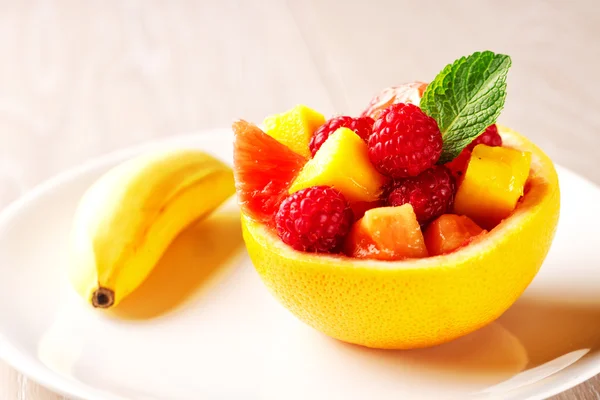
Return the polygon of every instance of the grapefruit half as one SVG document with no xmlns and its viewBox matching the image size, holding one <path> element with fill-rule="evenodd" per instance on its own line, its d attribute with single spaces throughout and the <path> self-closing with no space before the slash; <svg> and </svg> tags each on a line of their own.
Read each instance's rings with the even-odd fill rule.
<svg viewBox="0 0 600 400">
<path fill-rule="evenodd" d="M 283 243 L 271 229 L 246 215 L 242 217 L 244 237 L 251 260 L 268 289 L 281 303 L 301 320 L 318 330 L 336 339 L 373 348 L 394 349 L 420 348 L 441 344 L 472 332 L 496 319 L 513 304 L 531 282 L 542 264 L 553 240 L 559 215 L 560 197 L 558 179 L 553 163 L 542 151 L 526 138 L 507 128 L 499 127 L 505 146 L 532 153 L 532 166 L 526 192 L 513 214 L 478 241 L 451 254 L 396 262 L 354 259 L 342 256 L 310 254 L 296 251 Z"/>
</svg>

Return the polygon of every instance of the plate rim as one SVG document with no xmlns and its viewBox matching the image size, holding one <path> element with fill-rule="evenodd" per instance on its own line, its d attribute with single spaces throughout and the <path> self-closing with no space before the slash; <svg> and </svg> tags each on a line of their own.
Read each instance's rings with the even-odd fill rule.
<svg viewBox="0 0 600 400">
<path fill-rule="evenodd" d="M 84 162 L 67 169 L 40 183 L 0 210 L 0 227 L 4 226 L 32 202 L 53 189 L 82 175 L 151 149 L 166 146 L 190 146 L 201 138 L 222 141 L 226 138 L 232 141 L 233 135 L 230 129 L 224 128 L 214 128 L 191 132 L 186 132 L 166 138 L 158 138 L 115 150 L 92 158 Z M 41 363 L 34 360 L 28 355 L 23 353 L 0 332 L 0 358 L 8 365 L 29 379 L 54 392 L 61 395 L 79 399 L 94 400 L 126 400 L 126 398 L 114 393 L 108 393 L 101 389 L 62 375 L 49 369 Z M 585 355 L 567 367 L 535 383 L 542 382 L 550 377 L 559 378 L 560 383 L 551 385 L 529 399 L 535 400 L 542 399 L 561 393 L 582 383 L 600 374 L 600 352 Z M 600 190 L 599 186 L 584 176 L 580 175 L 565 167 L 555 164 L 558 171 L 563 175 L 568 175 Z M 581 373 L 569 375 L 568 373 L 572 366 L 585 359 L 591 359 L 591 367 Z M 517 397 L 520 390 L 530 385 L 526 385 L 511 390 Z"/>
</svg>

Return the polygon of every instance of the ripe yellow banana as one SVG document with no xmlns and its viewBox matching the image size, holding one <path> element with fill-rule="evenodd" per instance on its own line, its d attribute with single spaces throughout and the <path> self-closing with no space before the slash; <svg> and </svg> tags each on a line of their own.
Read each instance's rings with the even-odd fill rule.
<svg viewBox="0 0 600 400">
<path fill-rule="evenodd" d="M 71 258 L 69 274 L 72 285 L 83 298 L 97 308 L 108 308 L 116 305 L 144 281 L 174 238 L 189 224 L 210 213 L 235 192 L 232 169 L 217 159 L 199 150 L 169 150 L 143 155 L 123 163 L 110 170 L 90 187 L 80 201 L 75 215 L 71 241 Z"/>
</svg>

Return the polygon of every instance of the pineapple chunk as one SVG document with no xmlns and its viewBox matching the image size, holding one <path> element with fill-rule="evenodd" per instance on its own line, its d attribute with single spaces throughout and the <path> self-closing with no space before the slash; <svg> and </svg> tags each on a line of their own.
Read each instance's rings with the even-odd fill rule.
<svg viewBox="0 0 600 400">
<path fill-rule="evenodd" d="M 512 213 L 519 199 L 524 193 L 524 187 L 529 175 L 531 160 L 531 153 L 518 151 L 513 149 L 501 147 L 492 147 L 484 145 L 477 145 L 474 149 L 468 166 L 455 198 L 454 210 L 456 214 L 467 216 L 486 229 L 491 229 Z"/>
<path fill-rule="evenodd" d="M 325 119 L 323 115 L 315 111 L 304 105 L 298 105 L 288 111 L 283 113 L 267 117 L 263 123 L 266 133 L 295 152 L 305 157 L 310 158 L 311 154 L 309 147 L 309 142 L 315 130 L 325 123 Z"/>
<path fill-rule="evenodd" d="M 347 128 L 338 128 L 325 142 L 313 158 L 307 162 L 289 189 L 290 194 L 308 187 L 324 185 L 333 187 L 341 192 L 350 203 L 360 201 L 371 202 L 377 200 L 387 179 L 375 169 L 369 160 L 367 144 L 354 132 Z"/>
</svg>

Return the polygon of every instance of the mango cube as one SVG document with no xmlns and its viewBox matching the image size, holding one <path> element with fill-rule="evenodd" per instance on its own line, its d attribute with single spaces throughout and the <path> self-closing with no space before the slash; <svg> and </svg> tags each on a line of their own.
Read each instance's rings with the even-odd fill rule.
<svg viewBox="0 0 600 400">
<path fill-rule="evenodd" d="M 360 201 L 371 202 L 377 200 L 387 179 L 377 171 L 371 163 L 368 156 L 368 146 L 356 133 L 347 128 L 338 128 L 325 142 L 313 158 L 307 162 L 292 184 L 289 190 L 290 194 L 308 187 L 324 185 L 333 187 L 341 192 L 349 202 L 356 202 Z"/>
<path fill-rule="evenodd" d="M 325 119 L 323 115 L 315 111 L 304 105 L 298 105 L 288 111 L 283 113 L 267 117 L 263 122 L 264 128 L 266 133 L 295 152 L 305 157 L 309 158 L 311 154 L 309 147 L 309 142 L 315 130 L 325 123 Z"/>
<path fill-rule="evenodd" d="M 465 215 L 444 214 L 429 224 L 424 233 L 425 244 L 430 255 L 433 256 L 450 253 L 470 243 L 473 239 L 487 232 Z"/>
<path fill-rule="evenodd" d="M 518 151 L 513 149 L 501 147 L 492 147 L 484 145 L 477 145 L 474 149 L 462 182 L 459 187 L 455 199 L 454 210 L 456 214 L 467 216 L 485 229 L 491 229 L 512 213 L 519 199 L 524 193 L 524 187 L 529 175 L 531 160 L 531 153 Z"/>
<path fill-rule="evenodd" d="M 411 204 L 405 204 L 397 207 L 384 207 L 376 208 L 366 211 L 365 215 L 353 225 L 350 233 L 346 239 L 344 249 L 346 254 L 352 257 L 392 261 L 408 258 L 418 258 L 427 257 L 428 253 L 422 232 Z"/>
</svg>

